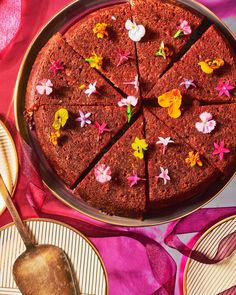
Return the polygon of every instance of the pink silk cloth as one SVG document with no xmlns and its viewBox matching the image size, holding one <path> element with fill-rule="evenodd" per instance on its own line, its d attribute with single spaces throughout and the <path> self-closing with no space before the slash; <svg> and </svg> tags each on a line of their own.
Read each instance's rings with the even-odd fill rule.
<svg viewBox="0 0 236 295">
<path fill-rule="evenodd" d="M 191 252 L 191 248 L 180 241 L 178 235 L 184 233 L 195 233 L 202 234 L 207 228 L 223 218 L 236 214 L 236 207 L 211 209 L 201 209 L 187 217 L 171 223 L 165 228 L 158 226 L 146 228 L 124 228 L 112 226 L 93 220 L 64 205 L 53 196 L 43 185 L 37 165 L 37 159 L 30 147 L 22 141 L 15 128 L 12 97 L 17 74 L 21 61 L 28 46 L 37 32 L 50 18 L 70 1 L 66 0 L 49 1 L 43 0 L 0 0 L 0 117 L 7 125 L 13 136 L 16 143 L 20 162 L 20 170 L 19 179 L 14 199 L 23 218 L 42 217 L 56 219 L 75 227 L 92 240 L 102 257 L 108 274 L 109 286 L 109 295 L 147 295 L 151 294 L 160 295 L 168 295 L 179 294 L 176 285 L 176 274 L 177 268 L 176 263 L 167 250 L 168 246 L 178 250 L 182 254 L 207 264 L 215 263 L 230 255 L 235 247 L 236 240 L 234 235 L 228 237 L 222 241 L 214 258 L 210 259 L 201 253 Z M 224 17 L 222 10 L 229 16 L 236 11 L 234 1 L 201 0 L 222 17 Z M 9 214 L 6 210 L 0 218 L 0 227 L 12 221 Z M 224 10 L 220 9 L 223 3 Z"/>
</svg>

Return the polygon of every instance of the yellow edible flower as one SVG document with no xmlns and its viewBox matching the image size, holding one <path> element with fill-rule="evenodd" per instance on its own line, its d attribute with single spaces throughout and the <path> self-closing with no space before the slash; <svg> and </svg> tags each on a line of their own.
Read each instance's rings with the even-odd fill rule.
<svg viewBox="0 0 236 295">
<path fill-rule="evenodd" d="M 165 93 L 158 97 L 158 102 L 160 106 L 164 108 L 168 108 L 168 113 L 171 118 L 177 118 L 181 116 L 181 112 L 180 109 L 182 102 L 182 96 L 180 90 L 176 89 L 174 89 L 170 91 Z"/>
<path fill-rule="evenodd" d="M 54 121 L 52 125 L 55 130 L 60 130 L 62 126 L 63 127 L 64 127 L 69 117 L 68 111 L 64 108 L 59 109 L 55 114 L 54 117 Z"/>
<path fill-rule="evenodd" d="M 133 142 L 131 146 L 134 151 L 134 153 L 133 153 L 136 158 L 143 159 L 144 157 L 144 152 L 142 151 L 147 150 L 148 146 L 148 145 L 145 139 L 140 139 L 137 137 L 136 137 L 134 142 Z"/>
<path fill-rule="evenodd" d="M 201 66 L 202 71 L 207 74 L 211 74 L 215 71 L 214 70 L 218 69 L 223 66 L 224 66 L 225 63 L 223 59 L 217 58 L 219 59 L 207 59 L 204 61 L 199 62 L 198 65 Z"/>
<path fill-rule="evenodd" d="M 162 40 L 161 45 L 158 51 L 155 52 L 155 56 L 162 56 L 165 60 L 167 57 L 171 57 L 173 54 L 173 52 L 169 47 L 165 46 L 164 42 Z"/>
<path fill-rule="evenodd" d="M 198 153 L 197 151 L 195 155 L 193 151 L 191 151 L 190 153 L 189 151 L 189 155 L 185 160 L 186 164 L 191 165 L 189 166 L 193 167 L 197 164 L 199 166 L 203 166 L 203 164 L 201 160 L 200 159 L 199 151 Z"/>
<path fill-rule="evenodd" d="M 87 87 L 86 86 L 85 84 L 81 84 L 79 87 L 79 89 L 83 90 Z"/>
<path fill-rule="evenodd" d="M 93 29 L 93 33 L 96 34 L 97 38 L 100 39 L 104 38 L 104 36 L 108 37 L 108 33 L 107 29 L 108 25 L 105 23 L 97 23 Z"/>
<path fill-rule="evenodd" d="M 85 61 L 89 62 L 90 66 L 93 68 L 98 69 L 102 66 L 103 58 L 99 56 L 95 53 L 93 53 L 91 57 L 87 58 L 85 58 Z"/>
<path fill-rule="evenodd" d="M 59 139 L 61 135 L 59 130 L 56 131 L 51 133 L 50 136 L 50 141 L 54 146 L 58 145 L 58 139 Z"/>
</svg>

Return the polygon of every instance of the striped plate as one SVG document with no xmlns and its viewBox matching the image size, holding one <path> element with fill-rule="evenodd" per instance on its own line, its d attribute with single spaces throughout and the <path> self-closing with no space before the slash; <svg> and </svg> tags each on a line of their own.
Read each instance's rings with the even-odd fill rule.
<svg viewBox="0 0 236 295">
<path fill-rule="evenodd" d="M 202 264 L 193 260 L 189 259 L 186 264 L 184 278 L 184 295 L 216 295 L 236 285 L 236 251 L 229 259 L 217 264 L 212 265 L 208 265 Z M 236 216 L 233 216 L 218 223 L 207 231 L 197 242 L 193 249 L 198 250 L 206 254 L 210 257 L 214 257 L 218 246 L 221 240 L 227 235 L 236 231 Z"/>
<path fill-rule="evenodd" d="M 79 287 L 80 287 L 81 295 L 107 295 L 107 275 L 102 260 L 94 246 L 80 233 L 64 224 L 49 220 L 42 219 L 33 220 L 27 221 L 28 228 L 33 235 L 37 243 L 42 244 L 51 244 L 61 247 L 67 254 L 70 259 L 77 276 Z M 15 226 L 9 225 L 0 230 L 0 255 L 1 259 L 0 264 L 0 295 L 17 295 L 21 294 L 14 281 L 12 275 L 12 266 L 15 260 L 25 249 L 24 245 L 17 231 Z"/>
<path fill-rule="evenodd" d="M 3 123 L 0 120 L 0 172 L 9 191 L 12 194 L 16 185 L 18 174 L 18 159 L 16 150 L 15 145 L 11 136 L 9 132 Z M 5 207 L 5 203 L 0 194 L 0 214 L 4 211 Z"/>
</svg>

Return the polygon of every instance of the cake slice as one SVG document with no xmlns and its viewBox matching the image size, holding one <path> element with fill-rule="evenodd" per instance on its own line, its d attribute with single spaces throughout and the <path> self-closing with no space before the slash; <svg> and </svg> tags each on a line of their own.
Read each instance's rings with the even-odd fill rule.
<svg viewBox="0 0 236 295">
<path fill-rule="evenodd" d="M 137 42 L 138 63 L 141 79 L 142 96 L 145 98 L 149 98 L 149 92 L 158 80 L 160 76 L 170 63 L 176 56 L 187 42 L 192 34 L 201 23 L 203 18 L 195 12 L 182 5 L 161 0 L 130 0 L 132 9 L 133 18 L 137 25 L 143 25 L 147 32 L 140 42 Z M 162 55 L 160 50 L 162 42 L 163 42 L 165 48 L 166 56 Z M 174 37 L 178 31 L 179 36 L 175 38 Z M 182 30 L 183 31 L 178 27 L 182 26 Z M 160 51 L 158 56 L 158 51 Z"/>
<path fill-rule="evenodd" d="M 127 121 L 126 113 L 118 107 L 108 106 L 104 107 L 88 106 L 71 106 L 67 107 L 69 117 L 64 127 L 60 128 L 60 137 L 58 138 L 55 123 L 55 113 L 63 107 L 59 105 L 45 105 L 40 107 L 34 114 L 35 129 L 37 140 L 42 149 L 45 156 L 51 166 L 62 180 L 71 188 L 76 181 L 89 166 L 98 155 L 110 144 L 114 137 L 125 125 Z M 59 124 L 64 120 L 58 119 Z"/>
<path fill-rule="evenodd" d="M 159 108 L 156 109 L 155 115 L 179 135 L 183 140 L 187 142 L 197 151 L 207 159 L 209 163 L 216 167 L 226 175 L 230 175 L 235 170 L 236 160 L 236 143 L 234 135 L 236 134 L 236 119 L 235 115 L 236 109 L 236 104 L 226 104 L 224 105 L 195 106 L 184 110 L 181 116 L 177 119 L 170 118 L 167 113 L 167 110 Z"/>
<path fill-rule="evenodd" d="M 202 162 L 202 167 L 197 164 L 192 167 L 186 163 L 186 158 L 188 158 L 190 152 L 197 153 L 188 144 L 171 129 L 169 128 L 154 115 L 157 109 L 151 109 L 144 108 L 145 126 L 145 131 L 146 137 L 149 147 L 147 154 L 149 181 L 149 205 L 151 209 L 158 209 L 172 206 L 176 204 L 180 204 L 184 201 L 201 195 L 205 191 L 216 181 L 220 174 L 217 169 L 208 164 L 204 157 L 200 157 L 200 161 Z M 169 142 L 166 146 L 164 145 L 165 141 Z M 169 169 L 167 175 L 163 174 L 168 171 L 165 169 Z"/>
<path fill-rule="evenodd" d="M 123 97 L 102 77 L 87 64 L 80 55 L 75 52 L 65 41 L 62 37 L 60 33 L 56 33 L 47 43 L 40 52 L 34 64 L 29 78 L 26 97 L 26 109 L 30 109 L 35 104 L 39 105 L 46 104 L 62 104 L 73 105 L 77 104 L 82 105 L 117 105 L 118 101 Z M 41 81 L 49 81 L 45 87 L 43 86 Z M 91 90 L 89 93 L 89 87 Z M 46 95 L 46 89 L 48 92 Z"/>
<path fill-rule="evenodd" d="M 145 190 L 146 180 L 142 180 L 145 178 L 145 160 L 134 156 L 134 151 L 131 146 L 135 141 L 136 137 L 141 140 L 144 139 L 143 121 L 143 117 L 140 117 L 103 157 L 83 180 L 75 190 L 75 194 L 84 200 L 92 206 L 105 212 L 111 215 L 116 215 L 120 216 L 142 218 L 142 217 L 146 209 L 146 201 Z"/>
<path fill-rule="evenodd" d="M 226 39 L 215 26 L 211 26 L 208 30 L 191 48 L 170 70 L 166 72 L 149 93 L 147 97 L 156 97 L 174 88 L 179 88 L 181 91 L 185 100 L 191 100 L 196 99 L 205 103 L 236 102 L 236 59 L 232 48 Z M 210 74 L 212 69 L 205 64 L 206 59 L 213 60 L 217 63 L 217 59 L 221 59 L 224 61 L 224 65 L 215 70 Z M 204 67 L 208 73 L 203 72 Z"/>
<path fill-rule="evenodd" d="M 91 60 L 90 65 L 96 68 L 104 75 L 115 85 L 128 95 L 137 95 L 137 82 L 138 74 L 136 63 L 135 45 L 128 35 L 128 32 L 125 27 L 126 20 L 131 19 L 131 11 L 128 3 L 125 3 L 116 5 L 100 9 L 90 14 L 70 28 L 65 35 L 67 41 L 82 57 L 88 61 Z M 95 57 L 102 58 L 101 65 L 98 58 Z M 92 62 L 92 60 L 96 60 L 97 64 Z"/>
</svg>

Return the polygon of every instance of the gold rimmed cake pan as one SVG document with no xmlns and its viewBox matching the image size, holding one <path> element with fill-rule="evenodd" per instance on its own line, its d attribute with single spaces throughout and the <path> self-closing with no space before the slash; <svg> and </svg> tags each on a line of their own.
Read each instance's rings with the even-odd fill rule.
<svg viewBox="0 0 236 295">
<path fill-rule="evenodd" d="M 125 2 L 126 1 L 88 0 L 80 0 L 72 3 L 64 8 L 47 23 L 31 43 L 23 59 L 18 75 L 14 93 L 15 111 L 15 116 L 18 130 L 22 136 L 36 151 L 41 161 L 41 174 L 44 182 L 56 197 L 64 203 L 85 215 L 93 218 L 97 220 L 116 225 L 125 226 L 150 226 L 172 221 L 185 216 L 195 211 L 201 207 L 207 204 L 217 196 L 224 191 L 225 188 L 234 177 L 234 175 L 230 175 L 228 178 L 223 180 L 214 187 L 210 188 L 204 195 L 196 197 L 190 200 L 185 202 L 173 210 L 163 210 L 154 217 L 147 217 L 144 221 L 114 216 L 109 216 L 90 206 L 83 201 L 75 198 L 70 190 L 66 188 L 60 179 L 54 173 L 47 163 L 39 147 L 32 142 L 23 114 L 25 106 L 25 95 L 28 78 L 34 62 L 40 50 L 55 33 L 59 31 L 63 34 L 67 28 L 85 15 L 102 7 L 114 4 Z M 229 41 L 235 50 L 236 38 L 230 30 L 220 19 L 204 6 L 193 0 L 180 0 L 175 2 L 185 5 L 197 11 L 208 19 L 218 27 Z"/>
</svg>

